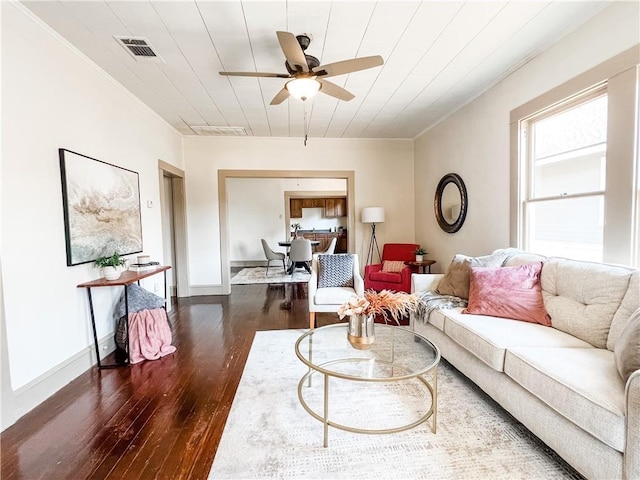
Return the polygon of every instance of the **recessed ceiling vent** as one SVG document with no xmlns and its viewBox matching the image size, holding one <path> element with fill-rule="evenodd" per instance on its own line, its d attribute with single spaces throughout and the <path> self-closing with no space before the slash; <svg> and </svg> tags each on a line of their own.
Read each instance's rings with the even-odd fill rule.
<svg viewBox="0 0 640 480">
<path fill-rule="evenodd" d="M 138 61 L 147 62 L 165 62 L 156 52 L 153 47 L 147 39 L 143 37 L 126 37 L 116 36 L 114 37 L 123 48 Z"/>
<path fill-rule="evenodd" d="M 244 127 L 213 126 L 189 126 L 197 135 L 208 136 L 246 136 L 247 133 Z"/>
</svg>

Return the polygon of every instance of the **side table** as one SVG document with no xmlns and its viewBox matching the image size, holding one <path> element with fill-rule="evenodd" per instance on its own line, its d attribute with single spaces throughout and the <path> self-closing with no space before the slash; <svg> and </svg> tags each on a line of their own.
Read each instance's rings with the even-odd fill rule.
<svg viewBox="0 0 640 480">
<path fill-rule="evenodd" d="M 117 280 L 107 280 L 102 278 L 87 282 L 77 285 L 78 288 L 86 288 L 88 296 L 89 302 L 93 336 L 97 360 L 97 365 L 99 369 L 114 368 L 130 364 L 129 347 L 129 325 L 128 316 L 129 312 L 128 303 L 128 286 L 134 283 L 138 283 L 142 279 L 159 273 L 164 272 L 164 296 L 166 300 L 167 286 L 167 282 L 166 271 L 170 269 L 170 266 L 159 266 L 151 270 L 142 272 L 124 271 Z M 101 362 L 96 328 L 94 311 L 91 292 L 91 288 L 98 287 L 116 287 L 122 285 L 124 289 L 125 311 L 125 325 L 126 349 L 127 358 L 125 363 L 119 363 L 104 365 Z"/>
<path fill-rule="evenodd" d="M 429 260 L 425 260 L 420 262 L 414 261 L 404 261 L 405 265 L 411 266 L 412 268 L 416 267 L 417 273 L 431 273 L 431 265 L 435 264 L 437 261 Z"/>
</svg>

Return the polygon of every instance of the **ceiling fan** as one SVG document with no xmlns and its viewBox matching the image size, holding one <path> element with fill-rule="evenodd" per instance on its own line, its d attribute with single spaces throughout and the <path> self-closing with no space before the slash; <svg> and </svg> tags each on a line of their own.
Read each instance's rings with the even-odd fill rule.
<svg viewBox="0 0 640 480">
<path fill-rule="evenodd" d="M 305 100 L 314 96 L 318 91 L 344 101 L 348 101 L 354 98 L 353 94 L 341 87 L 324 79 L 335 76 L 346 74 L 379 66 L 383 64 L 383 60 L 380 55 L 357 58 L 321 65 L 319 60 L 315 57 L 304 53 L 312 40 L 306 33 L 296 36 L 289 32 L 277 31 L 278 41 L 286 59 L 285 64 L 288 73 L 240 72 L 219 72 L 220 75 L 231 76 L 266 77 L 291 79 L 275 96 L 269 104 L 274 105 L 280 104 L 290 96 Z"/>
</svg>

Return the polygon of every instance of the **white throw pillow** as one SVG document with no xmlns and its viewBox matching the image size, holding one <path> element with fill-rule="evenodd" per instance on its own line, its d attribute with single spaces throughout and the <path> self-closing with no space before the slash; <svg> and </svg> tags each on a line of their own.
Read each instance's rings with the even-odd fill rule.
<svg viewBox="0 0 640 480">
<path fill-rule="evenodd" d="M 632 314 L 617 341 L 614 349 L 614 353 L 616 366 L 621 377 L 626 382 L 631 374 L 640 368 L 640 307 Z"/>
</svg>

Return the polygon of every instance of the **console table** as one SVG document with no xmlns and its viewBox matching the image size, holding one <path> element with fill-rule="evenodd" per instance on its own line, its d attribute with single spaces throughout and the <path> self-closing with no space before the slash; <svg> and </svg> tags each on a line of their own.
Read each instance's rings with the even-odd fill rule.
<svg viewBox="0 0 640 480">
<path fill-rule="evenodd" d="M 129 347 L 129 323 L 128 316 L 129 312 L 128 305 L 128 286 L 134 283 L 139 283 L 139 280 L 164 272 L 164 297 L 166 300 L 167 288 L 167 280 L 166 271 L 170 269 L 170 266 L 158 266 L 151 270 L 140 272 L 127 271 L 123 272 L 119 278 L 115 280 L 108 280 L 102 278 L 87 282 L 77 285 L 78 288 L 86 288 L 89 300 L 90 312 L 94 342 L 97 360 L 97 365 L 99 369 L 114 368 L 130 364 Z M 125 310 L 125 324 L 126 336 L 125 349 L 127 357 L 125 363 L 119 363 L 104 365 L 101 363 L 99 347 L 96 329 L 94 311 L 92 299 L 91 288 L 100 287 L 117 287 L 122 286 L 124 290 Z"/>
</svg>

